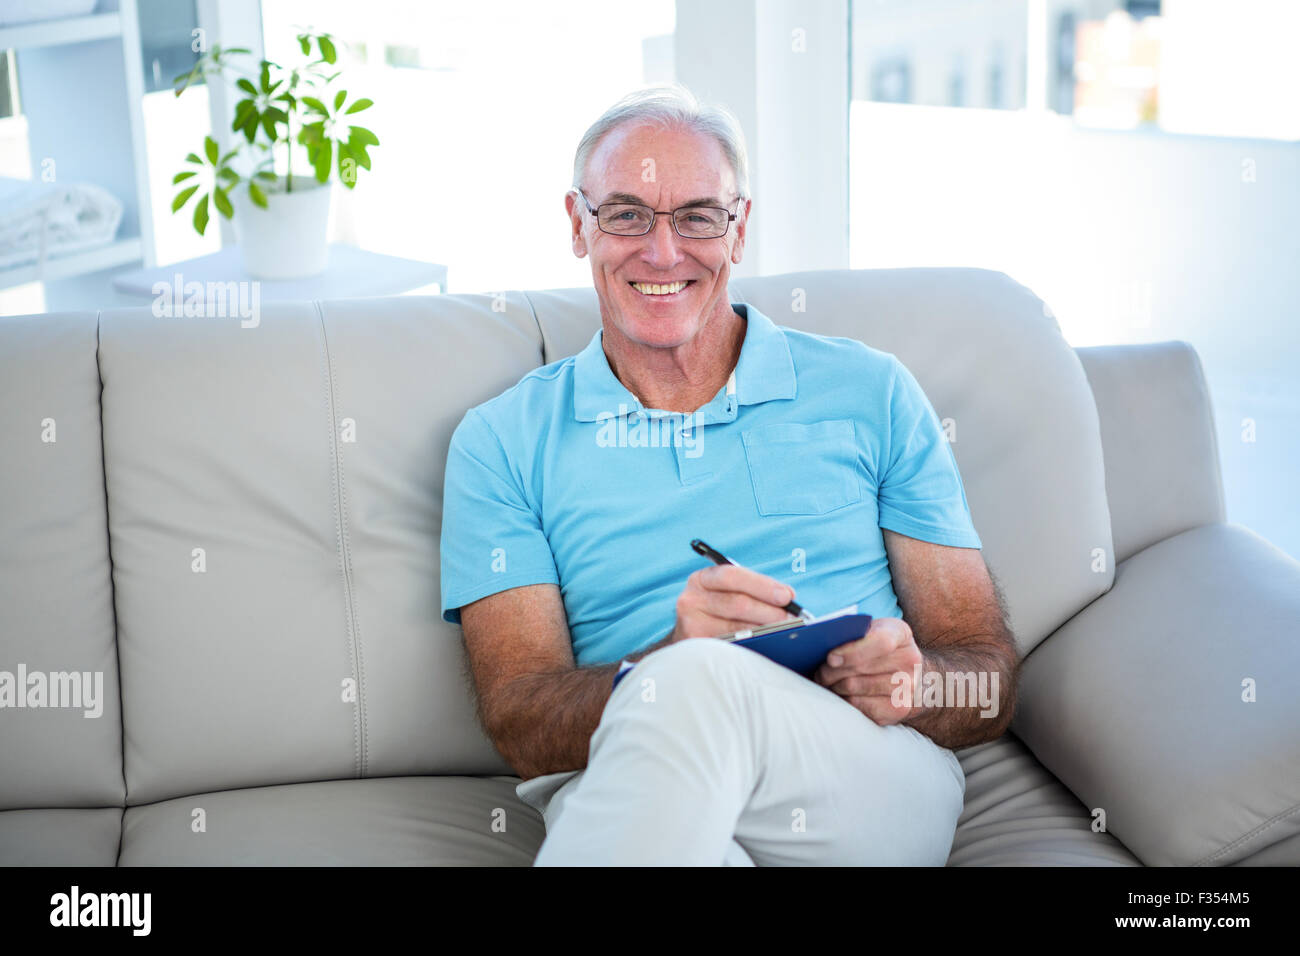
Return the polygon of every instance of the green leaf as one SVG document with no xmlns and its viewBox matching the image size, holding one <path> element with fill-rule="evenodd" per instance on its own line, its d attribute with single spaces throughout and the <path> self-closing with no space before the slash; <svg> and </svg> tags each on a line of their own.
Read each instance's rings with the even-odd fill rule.
<svg viewBox="0 0 1300 956">
<path fill-rule="evenodd" d="M 288 123 L 288 114 L 283 110 L 277 107 L 270 107 L 264 112 L 264 116 L 270 115 L 276 122 Z"/>
<path fill-rule="evenodd" d="M 212 195 L 214 203 L 217 209 L 225 218 L 230 219 L 233 217 L 233 208 L 226 191 L 221 189 L 214 189 Z"/>
<path fill-rule="evenodd" d="M 302 96 L 302 102 L 306 103 L 308 107 L 314 111 L 327 116 L 329 115 L 329 111 L 323 102 L 318 98 L 314 97 Z"/>
<path fill-rule="evenodd" d="M 274 117 L 269 110 L 262 114 L 261 120 L 262 126 L 270 140 L 274 142 L 278 140 Z"/>
<path fill-rule="evenodd" d="M 172 181 L 173 185 L 197 175 L 197 171 L 183 171 L 175 176 Z"/>
<path fill-rule="evenodd" d="M 373 105 L 373 100 L 366 98 L 361 98 L 356 101 L 345 111 L 345 115 L 359 112 L 368 108 Z"/>
<path fill-rule="evenodd" d="M 334 101 L 334 111 L 338 111 L 346 100 L 347 90 L 340 90 L 337 94 Z"/>
<path fill-rule="evenodd" d="M 316 154 L 314 159 L 315 175 L 319 182 L 324 183 L 328 180 L 333 156 L 333 141 L 327 138 L 316 150 Z"/>
<path fill-rule="evenodd" d="M 297 36 L 301 51 L 305 55 L 310 55 L 310 41 L 307 35 L 301 34 Z"/>
<path fill-rule="evenodd" d="M 279 179 L 274 172 L 267 170 L 260 170 L 254 174 L 256 177 L 265 181 L 275 182 Z"/>
<path fill-rule="evenodd" d="M 219 152 L 217 142 L 210 136 L 206 136 L 204 146 L 205 154 L 211 164 L 216 165 Z"/>
<path fill-rule="evenodd" d="M 369 168 L 368 158 L 363 164 L 360 157 L 356 155 L 356 150 L 348 144 L 342 142 L 338 143 L 338 165 L 339 181 L 350 190 L 355 188 L 359 168 Z"/>
<path fill-rule="evenodd" d="M 313 122 L 315 123 L 304 124 L 299 133 L 298 141 L 304 145 L 311 147 L 320 143 L 324 137 L 324 122 Z"/>
<path fill-rule="evenodd" d="M 203 165 L 203 160 L 196 154 L 191 152 L 186 155 L 186 161 L 194 164 Z"/>
<path fill-rule="evenodd" d="M 350 188 L 348 181 L 349 175 L 355 181 L 355 161 L 352 162 L 352 171 L 348 171 L 348 161 L 352 159 L 347 144 L 342 141 L 336 141 L 336 165 L 339 177 L 339 181 Z"/>
<path fill-rule="evenodd" d="M 256 205 L 264 209 L 268 208 L 268 203 L 265 195 L 261 188 L 255 183 L 250 181 L 248 185 L 248 191 L 250 200 Z M 276 178 L 272 174 L 272 179 Z"/>
<path fill-rule="evenodd" d="M 243 127 L 243 132 L 248 143 L 253 145 L 257 130 L 259 118 L 257 113 L 254 111 L 246 117 Z"/>
<path fill-rule="evenodd" d="M 372 131 L 364 127 L 358 126 L 351 126 L 349 140 L 359 142 L 368 145 L 379 145 L 379 140 Z"/>
<path fill-rule="evenodd" d="M 261 65 L 260 80 L 260 90 L 264 93 L 269 92 L 270 88 L 270 65 L 269 61 L 263 60 Z"/>
<path fill-rule="evenodd" d="M 227 56 L 234 54 L 250 54 L 251 50 L 247 48 L 238 47 L 226 48 L 224 52 Z"/>
<path fill-rule="evenodd" d="M 237 80 L 236 84 L 239 89 L 253 96 L 256 96 L 258 92 L 256 88 L 251 81 L 242 77 Z"/>
<path fill-rule="evenodd" d="M 354 157 L 360 167 L 369 170 L 371 167 L 371 162 L 366 149 L 365 145 L 358 142 L 349 142 L 347 145 L 350 152 Z"/>
<path fill-rule="evenodd" d="M 217 165 L 220 167 L 224 167 L 232 157 L 238 154 L 239 148 L 237 147 L 231 150 L 221 157 Z"/>
<path fill-rule="evenodd" d="M 229 168 L 223 168 L 218 171 L 217 176 L 220 178 L 232 183 L 237 183 L 240 178 L 239 174 L 234 170 Z"/>
<path fill-rule="evenodd" d="M 199 188 L 199 185 L 193 185 L 179 192 L 172 202 L 172 212 L 174 213 L 180 209 Z"/>
<path fill-rule="evenodd" d="M 335 63 L 337 56 L 335 47 L 329 37 L 323 35 L 318 38 L 318 43 L 322 57 L 330 64 Z"/>
<path fill-rule="evenodd" d="M 209 197 L 205 194 L 201 199 L 196 207 L 193 218 L 193 224 L 197 232 L 201 235 L 204 235 L 209 218 Z"/>
</svg>

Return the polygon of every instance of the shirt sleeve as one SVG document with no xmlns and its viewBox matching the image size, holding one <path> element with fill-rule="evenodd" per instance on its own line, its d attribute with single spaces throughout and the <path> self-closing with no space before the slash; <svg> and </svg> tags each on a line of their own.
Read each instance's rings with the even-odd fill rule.
<svg viewBox="0 0 1300 956">
<path fill-rule="evenodd" d="M 956 461 L 933 406 L 910 371 L 895 356 L 894 363 L 895 374 L 890 393 L 890 428 L 878 494 L 879 526 L 919 539 L 949 546 L 982 549 L 982 543 L 975 530 Z"/>
<path fill-rule="evenodd" d="M 492 594 L 520 586 L 559 581 L 553 554 L 543 531 L 540 518 L 524 493 L 522 480 L 494 431 L 479 412 L 470 408 L 454 433 L 448 451 L 444 483 L 443 518 L 440 547 L 442 620 L 459 625 L 461 607 Z"/>
</svg>

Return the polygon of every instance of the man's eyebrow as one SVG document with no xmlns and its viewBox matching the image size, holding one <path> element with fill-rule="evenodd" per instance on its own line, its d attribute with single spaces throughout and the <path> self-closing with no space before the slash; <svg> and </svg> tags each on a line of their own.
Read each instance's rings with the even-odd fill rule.
<svg viewBox="0 0 1300 956">
<path fill-rule="evenodd" d="M 651 205 L 643 199 L 633 194 L 620 192 L 610 194 L 599 204 L 608 203 L 633 203 L 643 205 Z M 704 197 L 691 200 L 680 204 L 677 208 L 700 206 L 710 206 L 725 207 L 725 203 L 715 197 Z"/>
</svg>

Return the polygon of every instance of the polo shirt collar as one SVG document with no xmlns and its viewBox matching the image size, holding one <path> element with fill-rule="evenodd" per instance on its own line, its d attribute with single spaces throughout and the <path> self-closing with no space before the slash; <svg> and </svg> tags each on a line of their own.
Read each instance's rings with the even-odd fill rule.
<svg viewBox="0 0 1300 956">
<path fill-rule="evenodd" d="M 746 320 L 746 332 L 738 362 L 727 384 L 715 399 L 698 411 L 702 413 L 721 402 L 729 407 L 730 415 L 717 408 L 719 419 L 734 417 L 735 406 L 761 403 L 770 400 L 796 398 L 796 379 L 793 361 L 784 332 L 754 306 L 732 302 L 731 308 Z M 594 334 L 590 343 L 574 359 L 574 415 L 576 420 L 595 422 L 599 414 L 620 416 L 620 407 L 628 412 L 642 409 L 640 402 L 613 374 L 603 350 L 603 326 Z"/>
</svg>

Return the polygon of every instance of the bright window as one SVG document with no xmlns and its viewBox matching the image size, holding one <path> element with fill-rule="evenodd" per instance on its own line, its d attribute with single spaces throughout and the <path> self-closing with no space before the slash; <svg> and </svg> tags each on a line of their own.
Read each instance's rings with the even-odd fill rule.
<svg viewBox="0 0 1300 956">
<path fill-rule="evenodd" d="M 268 58 L 293 60 L 297 29 L 309 25 L 328 31 L 351 46 L 342 56 L 349 90 L 376 102 L 363 116 L 382 144 L 371 149 L 372 172 L 362 172 L 353 194 L 337 188 L 333 236 L 376 251 L 447 264 L 453 292 L 477 292 L 590 284 L 589 262 L 572 256 L 562 199 L 571 182 L 573 154 L 582 132 L 611 104 L 628 91 L 671 74 L 671 37 L 674 27 L 674 0 L 615 3 L 599 0 L 544 4 L 520 0 L 487 0 L 471 3 L 338 2 L 263 0 L 264 40 Z"/>
<path fill-rule="evenodd" d="M 1300 32 L 1300 3 L 1288 0 L 989 0 L 852 0 L 852 99 L 920 105 L 1001 109 L 1042 108 L 1073 117 L 1080 126 L 1293 140 L 1300 139 L 1300 59 L 1294 56 L 1294 39 Z"/>
<path fill-rule="evenodd" d="M 850 263 L 852 267 L 963 266 L 1002 270 L 1048 302 L 1065 337 L 1075 346 L 1182 339 L 1198 349 L 1214 399 L 1229 520 L 1247 525 L 1292 554 L 1300 557 L 1300 513 L 1294 504 L 1300 461 L 1295 422 L 1300 421 L 1300 344 L 1293 305 L 1300 297 L 1300 191 L 1300 60 L 1293 53 L 1300 26 L 1300 3 L 1283 0 L 852 0 L 852 101 L 850 105 Z"/>
</svg>

